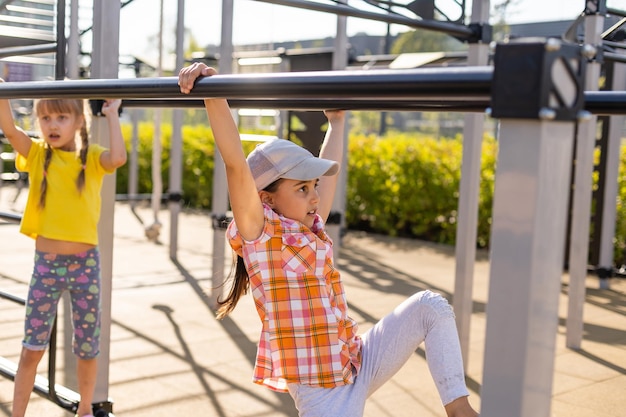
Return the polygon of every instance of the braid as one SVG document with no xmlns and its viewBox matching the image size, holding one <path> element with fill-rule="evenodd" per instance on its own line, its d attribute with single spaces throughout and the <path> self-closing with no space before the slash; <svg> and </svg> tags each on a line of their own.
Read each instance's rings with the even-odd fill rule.
<svg viewBox="0 0 626 417">
<path fill-rule="evenodd" d="M 79 191 L 83 190 L 85 183 L 85 175 L 87 158 L 89 143 L 89 137 L 86 125 L 84 122 L 80 130 L 81 143 L 80 156 L 81 168 L 78 176 L 76 182 L 77 187 Z"/>
<path fill-rule="evenodd" d="M 46 152 L 44 161 L 43 176 L 40 188 L 40 194 L 39 207 L 44 209 L 45 204 L 47 189 L 47 173 L 52 157 L 52 151 L 51 147 L 47 144 L 45 144 Z"/>
</svg>

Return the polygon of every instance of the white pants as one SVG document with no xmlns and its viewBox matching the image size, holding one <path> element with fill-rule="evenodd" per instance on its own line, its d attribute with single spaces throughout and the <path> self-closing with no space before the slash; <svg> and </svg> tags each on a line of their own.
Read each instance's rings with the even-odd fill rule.
<svg viewBox="0 0 626 417">
<path fill-rule="evenodd" d="M 353 384 L 330 389 L 298 384 L 289 384 L 288 388 L 301 417 L 359 417 L 363 415 L 366 399 L 398 372 L 422 342 L 424 342 L 428 366 L 439 393 L 443 406 L 468 393 L 465 382 L 461 351 L 453 311 L 447 300 L 440 295 L 429 291 L 423 291 L 415 294 L 406 300 L 363 335 L 362 367 Z"/>
</svg>

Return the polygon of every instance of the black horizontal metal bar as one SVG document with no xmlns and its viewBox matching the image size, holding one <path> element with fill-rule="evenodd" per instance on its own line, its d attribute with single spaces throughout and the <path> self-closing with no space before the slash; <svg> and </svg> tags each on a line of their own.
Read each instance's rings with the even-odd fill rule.
<svg viewBox="0 0 626 417">
<path fill-rule="evenodd" d="M 79 394 L 68 388 L 57 384 L 52 384 L 52 390 L 50 387 L 50 380 L 38 375 L 37 374 L 32 391 L 45 398 L 50 398 L 51 392 L 54 392 L 54 402 L 61 407 L 69 411 L 75 412 L 80 398 Z M 0 357 L 0 375 L 14 381 L 17 371 L 17 364 L 16 364 L 4 357 Z"/>
<path fill-rule="evenodd" d="M 622 54 L 615 53 L 609 52 L 604 52 L 603 55 L 604 59 L 610 61 L 624 63 L 626 63 L 626 55 Z"/>
<path fill-rule="evenodd" d="M 0 219 L 9 223 L 19 224 L 22 218 L 22 216 L 18 214 L 14 213 L 6 212 L 0 212 Z"/>
<path fill-rule="evenodd" d="M 386 14 L 361 10 L 355 8 L 350 6 L 324 4 L 306 0 L 254 0 L 257 1 L 280 5 L 340 15 L 378 21 L 395 24 L 399 24 L 414 28 L 421 28 L 445 33 L 449 35 L 465 39 L 471 38 L 474 34 L 472 30 L 466 26 L 452 23 L 420 19 L 415 19 L 398 14 Z"/>
<path fill-rule="evenodd" d="M 611 14 L 612 15 L 626 17 L 626 10 L 622 10 L 615 8 L 607 7 L 607 13 Z"/>
<path fill-rule="evenodd" d="M 339 99 L 312 99 L 308 100 L 288 99 L 265 100 L 259 99 L 246 100 L 242 99 L 227 100 L 231 108 L 240 109 L 265 109 L 307 111 L 317 111 L 327 109 L 403 111 L 425 111 L 470 112 L 483 112 L 489 105 L 489 100 L 457 100 L 435 101 L 392 100 L 366 99 L 359 100 Z M 123 101 L 122 106 L 126 108 L 204 108 L 204 100 L 191 99 L 187 100 L 181 99 L 132 99 Z"/>
<path fill-rule="evenodd" d="M 622 42 L 618 42 L 603 40 L 602 42 L 602 46 L 610 48 L 621 49 L 626 49 L 626 43 Z"/>
<path fill-rule="evenodd" d="M 592 113 L 598 115 L 626 115 L 626 91 L 588 91 L 584 93 L 585 102 L 584 109 Z"/>
<path fill-rule="evenodd" d="M 47 43 L 49 44 L 34 45 L 14 47 L 10 47 L 0 48 L 0 58 L 38 54 L 47 53 L 53 53 L 57 51 L 57 43 Z"/>
<path fill-rule="evenodd" d="M 25 305 L 26 303 L 25 299 L 24 299 L 20 297 L 3 291 L 0 291 L 0 298 L 8 300 L 21 305 Z"/>
<path fill-rule="evenodd" d="M 332 108 L 383 110 L 441 111 L 480 112 L 490 106 L 493 67 L 456 67 L 405 70 L 349 71 L 328 71 L 258 74 L 237 74 L 219 75 L 199 79 L 190 95 L 180 94 L 177 77 L 126 79 L 99 79 L 0 83 L 0 98 L 43 98 L 47 97 L 98 98 L 124 98 L 126 107 L 202 107 L 202 97 L 226 97 L 235 108 L 265 108 L 303 110 L 318 110 Z M 585 108 L 595 114 L 626 114 L 626 92 L 585 92 Z"/>
<path fill-rule="evenodd" d="M 416 100 L 342 99 L 280 99 L 272 100 L 242 99 L 228 100 L 231 107 L 236 108 L 316 111 L 333 108 L 337 109 L 356 110 L 447 112 L 482 112 L 491 106 L 490 98 L 478 99 L 471 99 L 461 100 L 424 101 Z M 620 91 L 589 91 L 584 93 L 584 109 L 594 114 L 601 115 L 621 115 L 626 114 L 626 92 Z M 123 101 L 123 107 L 130 108 L 204 108 L 203 100 L 189 99 L 132 99 Z"/>
<path fill-rule="evenodd" d="M 493 67 L 454 67 L 405 70 L 339 71 L 296 72 L 261 74 L 235 74 L 219 75 L 198 79 L 192 92 L 187 95 L 180 93 L 177 77 L 126 79 L 97 79 L 0 83 L 0 98 L 51 98 L 56 97 L 100 99 L 105 98 L 139 99 L 144 98 L 196 98 L 215 97 L 255 99 L 284 98 L 334 98 L 405 99 L 427 98 L 431 100 L 444 99 L 448 97 L 489 97 Z"/>
</svg>

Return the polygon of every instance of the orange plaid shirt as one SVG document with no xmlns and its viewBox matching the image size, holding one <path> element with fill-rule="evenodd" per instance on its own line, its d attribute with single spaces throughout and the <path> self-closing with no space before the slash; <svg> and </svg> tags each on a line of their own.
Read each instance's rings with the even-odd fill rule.
<svg viewBox="0 0 626 417">
<path fill-rule="evenodd" d="M 329 388 L 352 383 L 361 366 L 361 340 L 357 333 L 358 324 L 347 315 L 347 303 L 340 275 L 333 265 L 332 242 L 324 230 L 323 220 L 318 216 L 311 230 L 301 223 L 278 215 L 269 207 L 265 206 L 265 225 L 262 235 L 253 242 L 243 241 L 233 220 L 225 233 L 233 250 L 244 259 L 250 280 L 250 288 L 262 325 L 253 378 L 254 382 L 276 391 L 287 392 L 287 383 L 296 383 Z"/>
</svg>

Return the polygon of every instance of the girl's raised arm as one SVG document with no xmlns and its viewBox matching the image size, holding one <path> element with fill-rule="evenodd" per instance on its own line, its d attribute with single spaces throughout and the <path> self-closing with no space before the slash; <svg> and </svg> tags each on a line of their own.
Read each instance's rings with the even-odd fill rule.
<svg viewBox="0 0 626 417">
<path fill-rule="evenodd" d="M 0 99 L 0 128 L 15 151 L 25 157 L 27 157 L 32 143 L 31 139 L 23 130 L 16 126 L 13 117 L 12 111 L 9 100 L 5 99 Z M 0 82 L 4 82 L 1 78 Z"/>
<path fill-rule="evenodd" d="M 237 127 L 226 99 L 204 99 L 205 106 L 217 147 L 224 161 L 226 171 L 231 209 L 240 234 L 247 240 L 253 240 L 260 236 L 264 225 L 263 207 L 257 191 L 253 177 L 248 166 Z M 179 84 L 181 92 L 186 94 L 190 92 L 197 78 L 204 76 L 216 75 L 216 70 L 201 63 L 196 63 L 182 69 L 179 74 Z"/>
<path fill-rule="evenodd" d="M 342 110 L 326 110 L 324 112 L 329 122 L 329 125 L 319 154 L 320 158 L 328 159 L 338 162 L 341 167 L 343 160 L 344 140 L 345 118 L 345 112 Z M 320 201 L 318 208 L 318 213 L 325 222 L 331 211 L 336 188 L 340 174 L 329 176 L 324 176 L 319 179 L 318 190 Z"/>
<path fill-rule="evenodd" d="M 125 164 L 127 159 L 127 153 L 121 130 L 118 110 L 121 104 L 121 100 L 106 100 L 102 108 L 102 113 L 106 116 L 109 129 L 110 139 L 109 150 L 102 154 L 100 159 L 104 168 L 110 170 L 116 169 Z"/>
</svg>

